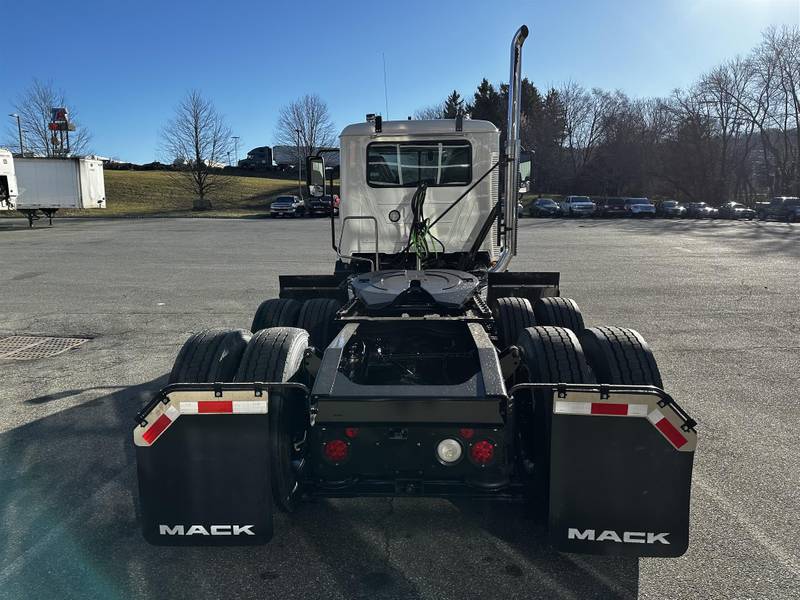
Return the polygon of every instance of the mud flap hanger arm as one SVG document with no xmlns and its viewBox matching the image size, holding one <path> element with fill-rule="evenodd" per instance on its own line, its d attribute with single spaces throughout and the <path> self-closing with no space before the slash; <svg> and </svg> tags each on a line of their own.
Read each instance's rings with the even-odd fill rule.
<svg viewBox="0 0 800 600">
<path fill-rule="evenodd" d="M 310 389 L 304 384 L 297 382 L 263 382 L 241 383 L 181 383 L 171 384 L 159 390 L 147 404 L 135 415 L 134 420 L 140 426 L 145 427 L 148 422 L 146 418 L 159 403 L 167 403 L 169 399 L 169 394 L 173 392 L 184 391 L 188 392 L 209 391 L 213 392 L 214 397 L 221 397 L 225 391 L 245 391 L 252 390 L 255 397 L 262 397 L 264 391 L 291 389 L 302 391 L 308 404 L 310 401 Z"/>
<path fill-rule="evenodd" d="M 659 396 L 658 405 L 662 408 L 669 406 L 683 421 L 683 429 L 696 433 L 697 422 L 688 415 L 672 397 L 663 390 L 655 386 L 643 385 L 599 384 L 536 383 L 521 383 L 513 386 L 508 393 L 509 397 L 513 397 L 517 391 L 548 391 L 556 393 L 560 397 L 564 397 L 568 391 L 576 391 L 595 392 L 600 394 L 602 398 L 607 398 L 611 393 L 630 394 L 653 394 Z"/>
</svg>

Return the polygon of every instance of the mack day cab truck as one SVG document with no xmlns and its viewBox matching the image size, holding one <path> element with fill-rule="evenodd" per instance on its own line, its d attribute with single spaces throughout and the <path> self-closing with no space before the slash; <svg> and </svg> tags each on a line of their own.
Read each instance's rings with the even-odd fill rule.
<svg viewBox="0 0 800 600">
<path fill-rule="evenodd" d="M 517 250 L 517 166 L 519 154 L 521 50 L 529 31 L 523 25 L 512 41 L 507 141 L 501 153 L 499 130 L 489 122 L 473 120 L 383 121 L 380 117 L 345 128 L 341 135 L 342 202 L 333 242 L 337 258 L 331 275 L 281 275 L 279 298 L 267 299 L 258 307 L 251 329 L 214 329 L 197 332 L 181 347 L 167 383 L 139 412 L 134 430 L 143 534 L 150 543 L 169 545 L 265 544 L 273 536 L 273 509 L 291 512 L 303 499 L 315 497 L 406 496 L 524 499 L 547 521 L 550 541 L 560 551 L 645 556 L 679 556 L 687 550 L 692 463 L 696 442 L 695 423 L 665 390 L 653 355 L 639 332 L 620 327 L 586 327 L 576 302 L 559 296 L 559 273 L 506 271 Z M 323 158 L 308 157 L 309 191 L 316 198 L 326 193 Z"/>
</svg>

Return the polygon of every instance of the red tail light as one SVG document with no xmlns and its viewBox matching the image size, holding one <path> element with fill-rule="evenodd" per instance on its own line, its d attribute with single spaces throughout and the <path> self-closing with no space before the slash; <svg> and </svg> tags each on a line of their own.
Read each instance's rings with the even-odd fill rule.
<svg viewBox="0 0 800 600">
<path fill-rule="evenodd" d="M 474 429 L 470 428 L 462 428 L 460 429 L 459 430 L 459 434 L 462 438 L 467 440 L 471 439 L 474 435 Z"/>
<path fill-rule="evenodd" d="M 345 429 L 345 433 L 346 437 L 352 439 L 357 437 L 359 433 L 359 428 L 355 427 L 348 427 L 346 428 Z"/>
<path fill-rule="evenodd" d="M 481 440 L 474 443 L 470 448 L 470 458 L 476 465 L 483 466 L 488 464 L 493 460 L 495 447 L 493 443 L 487 440 Z"/>
<path fill-rule="evenodd" d="M 338 439 L 334 439 L 325 443 L 323 447 L 323 452 L 326 459 L 333 463 L 340 463 L 347 459 L 349 452 L 349 446 L 345 441 Z"/>
</svg>

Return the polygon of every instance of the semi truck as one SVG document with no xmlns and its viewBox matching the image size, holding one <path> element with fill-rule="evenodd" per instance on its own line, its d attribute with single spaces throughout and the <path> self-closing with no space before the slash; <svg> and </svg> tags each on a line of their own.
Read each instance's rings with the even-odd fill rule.
<svg viewBox="0 0 800 600">
<path fill-rule="evenodd" d="M 132 434 L 137 460 L 141 526 L 145 539 L 160 546 L 268 544 L 273 535 L 273 511 L 291 512 L 310 498 L 391 497 L 485 498 L 528 501 L 547 527 L 552 545 L 562 552 L 671 557 L 685 553 L 689 542 L 689 503 L 697 424 L 665 389 L 652 351 L 637 330 L 614 326 L 586 326 L 576 301 L 560 296 L 560 273 L 508 271 L 518 250 L 517 223 L 521 58 L 528 29 L 523 25 L 512 37 L 507 136 L 502 151 L 500 133 L 493 123 L 462 118 L 427 121 L 383 121 L 379 116 L 347 127 L 341 133 L 341 218 L 331 220 L 332 265 L 326 274 L 280 276 L 278 297 L 262 301 L 249 329 L 205 329 L 190 336 L 177 355 L 166 386 L 155 393 L 137 415 Z M 307 184 L 312 198 L 326 194 L 324 156 L 307 158 Z"/>
</svg>

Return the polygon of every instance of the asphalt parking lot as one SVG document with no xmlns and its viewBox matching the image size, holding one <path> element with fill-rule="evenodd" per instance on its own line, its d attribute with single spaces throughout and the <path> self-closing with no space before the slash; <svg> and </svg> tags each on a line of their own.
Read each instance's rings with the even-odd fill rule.
<svg viewBox="0 0 800 600">
<path fill-rule="evenodd" d="M 520 255 L 512 270 L 561 270 L 563 294 L 577 299 L 588 323 L 624 325 L 638 329 L 652 345 L 668 390 L 699 423 L 692 504 L 692 532 L 689 552 L 679 559 L 631 559 L 557 554 L 521 504 L 412 499 L 358 499 L 315 502 L 276 520 L 276 537 L 269 546 L 254 548 L 156 548 L 141 540 L 136 519 L 137 490 L 131 431 L 135 412 L 164 381 L 179 347 L 191 332 L 211 326 L 248 327 L 259 301 L 277 294 L 277 274 L 331 272 L 333 257 L 324 220 L 64 220 L 28 231 L 19 220 L 0 222 L 0 333 L 92 336 L 80 348 L 47 360 L 0 361 L 0 598 L 522 598 L 783 599 L 800 597 L 800 463 L 798 386 L 800 355 L 800 226 L 782 223 L 687 221 L 521 220 Z"/>
</svg>

